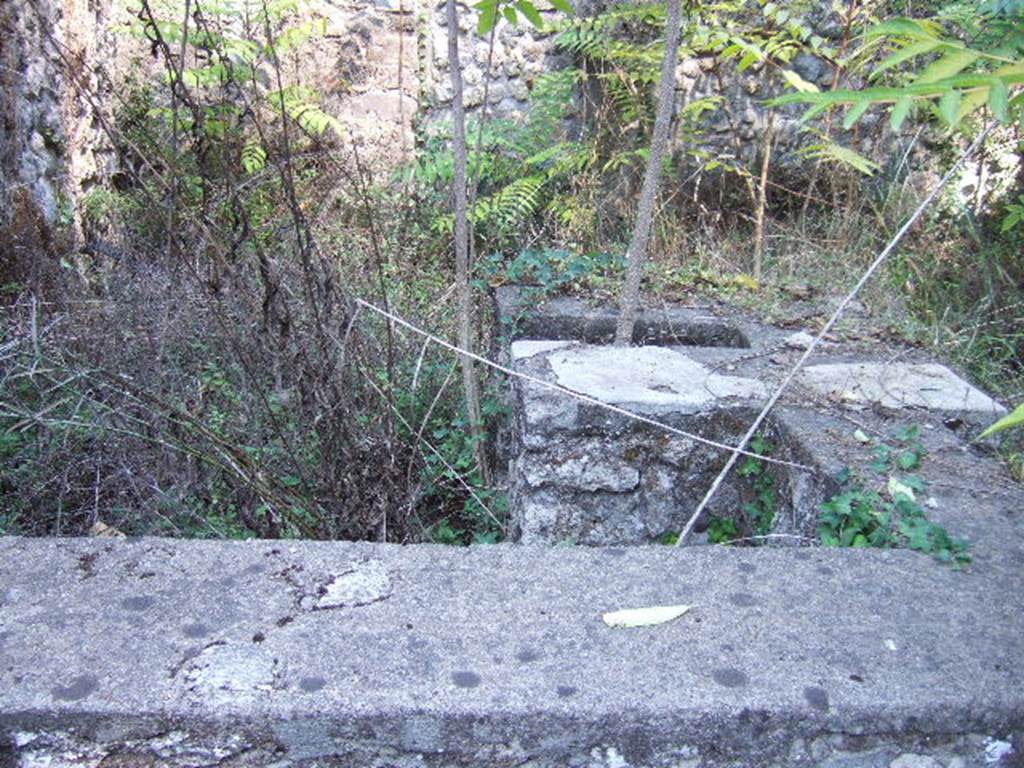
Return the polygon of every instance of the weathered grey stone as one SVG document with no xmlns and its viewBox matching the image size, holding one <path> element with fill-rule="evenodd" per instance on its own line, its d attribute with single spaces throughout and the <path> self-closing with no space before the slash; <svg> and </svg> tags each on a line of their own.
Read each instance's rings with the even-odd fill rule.
<svg viewBox="0 0 1024 768">
<path fill-rule="evenodd" d="M 315 766 L 546 768 L 627 763 L 635 768 L 699 765 L 704 768 L 820 768 L 825 765 L 887 768 L 902 755 L 932 757 L 942 766 L 961 756 L 967 768 L 985 767 L 985 745 L 1022 737 L 1024 709 L 1024 613 L 1021 609 L 1024 520 L 1005 516 L 993 531 L 979 525 L 973 572 L 956 573 L 912 552 L 639 547 L 625 549 L 501 546 L 464 548 L 311 542 L 124 541 L 0 539 L 0 579 L 8 599 L 0 609 L 0 631 L 10 633 L 0 655 L 0 752 L 6 765 L 200 768 L 211 765 L 295 768 Z M 300 610 L 286 573 L 330 574 L 342 563 L 380 562 L 392 578 L 388 600 L 332 611 Z M 672 624 L 637 630 L 611 630 L 599 620 L 605 610 L 676 602 L 696 605 L 689 615 Z M 955 497 L 964 519 L 997 519 L 1005 505 L 1024 505 L 1024 491 L 1008 497 Z M 96 687 L 74 702 L 54 697 L 53 687 L 85 674 L 96 680 Z M 212 632 L 199 644 L 183 632 L 183 616 L 201 616 Z M 806 696 L 809 685 L 828 691 L 829 713 L 814 708 Z M 122 607 L 128 598 L 158 596 L 143 612 Z M 94 562 L 93 576 L 82 579 L 81 558 Z"/>
<path fill-rule="evenodd" d="M 1008 741 L 991 737 L 985 740 L 984 749 L 984 753 L 986 762 L 992 764 L 1010 760 L 1019 751 Z"/>
<path fill-rule="evenodd" d="M 814 338 L 811 334 L 806 331 L 798 331 L 786 337 L 783 343 L 786 347 L 804 350 L 809 348 L 813 342 Z"/>
<path fill-rule="evenodd" d="M 575 544 L 600 545 L 609 542 L 635 542 L 650 541 L 666 529 L 650 530 L 651 521 L 638 511 L 636 496 L 610 492 L 567 494 L 546 488 L 523 496 L 517 500 L 520 541 L 525 544 Z"/>
<path fill-rule="evenodd" d="M 513 360 L 520 360 L 532 357 L 538 354 L 569 346 L 573 343 L 567 340 L 518 340 L 511 343 L 511 352 Z"/>
<path fill-rule="evenodd" d="M 203 649 L 187 666 L 182 675 L 183 679 L 193 692 L 208 702 L 230 702 L 251 701 L 271 691 L 278 683 L 279 663 L 272 653 L 251 640 L 247 643 L 229 644 L 213 644 Z"/>
<path fill-rule="evenodd" d="M 924 408 L 935 411 L 976 412 L 990 417 L 1005 414 L 1005 408 L 991 398 L 961 379 L 945 366 L 934 363 L 907 363 L 845 362 L 813 365 L 807 367 L 802 374 L 802 379 L 806 385 L 820 394 L 834 397 L 851 404 L 875 404 L 890 408 Z"/>
<path fill-rule="evenodd" d="M 889 764 L 889 768 L 944 768 L 935 758 L 927 755 L 907 753 L 899 756 Z"/>
<path fill-rule="evenodd" d="M 316 609 L 325 609 L 365 605 L 388 597 L 391 593 L 391 582 L 387 570 L 381 562 L 374 560 L 369 560 L 364 562 L 354 563 L 350 568 L 335 576 L 320 588 L 315 604 Z"/>
<path fill-rule="evenodd" d="M 726 376 L 711 372 L 702 365 L 678 351 L 662 347 L 637 347 L 619 348 L 599 346 L 581 346 L 568 349 L 557 349 L 547 357 L 559 385 L 610 404 L 632 403 L 646 405 L 669 406 L 679 412 L 695 412 L 725 398 L 756 398 L 766 395 L 764 384 L 754 380 L 736 376 Z"/>
<path fill-rule="evenodd" d="M 521 391 L 521 416 L 524 442 L 532 448 L 545 448 L 550 442 L 550 435 L 559 431 L 570 430 L 577 424 L 579 407 L 576 401 L 550 389 L 524 381 Z"/>
<path fill-rule="evenodd" d="M 587 491 L 599 491 L 622 492 L 634 490 L 640 483 L 640 473 L 636 468 L 620 458 L 605 454 L 614 448 L 604 445 L 604 452 L 600 448 L 592 449 L 585 447 L 578 455 L 565 457 L 551 457 L 547 462 L 531 462 L 523 468 L 523 478 L 530 487 L 561 484 Z"/>
<path fill-rule="evenodd" d="M 810 54 L 800 54 L 792 62 L 792 69 L 805 80 L 816 85 L 830 85 L 832 77 L 832 68 L 825 60 Z"/>
</svg>

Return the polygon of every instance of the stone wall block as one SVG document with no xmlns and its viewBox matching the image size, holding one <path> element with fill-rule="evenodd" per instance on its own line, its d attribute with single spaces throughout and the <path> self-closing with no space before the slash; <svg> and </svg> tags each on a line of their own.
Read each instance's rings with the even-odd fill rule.
<svg viewBox="0 0 1024 768">
<path fill-rule="evenodd" d="M 535 454 L 520 458 L 522 477 L 530 487 L 557 485 L 590 492 L 601 491 L 620 493 L 631 491 L 637 488 L 640 482 L 640 471 L 629 462 L 611 453 L 615 446 L 600 443 L 576 443 L 571 446 L 564 446 L 561 451 L 548 451 L 540 455 Z"/>
</svg>

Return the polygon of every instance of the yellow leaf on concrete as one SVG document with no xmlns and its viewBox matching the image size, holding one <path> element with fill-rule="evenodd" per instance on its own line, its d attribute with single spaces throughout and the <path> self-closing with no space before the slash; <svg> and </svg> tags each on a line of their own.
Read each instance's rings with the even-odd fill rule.
<svg viewBox="0 0 1024 768">
<path fill-rule="evenodd" d="M 602 618 L 609 627 L 616 628 L 627 628 L 656 625 L 675 620 L 690 610 L 691 606 L 685 605 L 670 605 L 666 606 L 655 606 L 640 608 L 619 610 L 603 614 Z"/>
</svg>

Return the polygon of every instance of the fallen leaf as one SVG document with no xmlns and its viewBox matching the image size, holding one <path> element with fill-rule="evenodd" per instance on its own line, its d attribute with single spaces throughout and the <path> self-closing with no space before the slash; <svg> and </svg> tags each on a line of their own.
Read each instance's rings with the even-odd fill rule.
<svg viewBox="0 0 1024 768">
<path fill-rule="evenodd" d="M 854 430 L 853 436 L 859 443 L 867 444 L 871 442 L 871 439 L 860 429 Z"/>
<path fill-rule="evenodd" d="M 90 528 L 88 532 L 90 536 L 96 537 L 115 538 L 126 538 L 125 534 L 115 527 L 109 525 L 98 519 Z"/>
<path fill-rule="evenodd" d="M 916 500 L 914 491 L 910 486 L 905 484 L 894 476 L 890 476 L 888 484 L 888 490 L 890 497 L 895 501 L 897 494 L 904 494 L 911 502 Z"/>
<path fill-rule="evenodd" d="M 627 609 L 604 613 L 602 617 L 605 623 L 611 628 L 626 628 L 656 625 L 668 622 L 678 618 L 690 610 L 691 606 L 685 605 L 669 605 L 667 606 L 654 606 L 643 608 Z"/>
</svg>

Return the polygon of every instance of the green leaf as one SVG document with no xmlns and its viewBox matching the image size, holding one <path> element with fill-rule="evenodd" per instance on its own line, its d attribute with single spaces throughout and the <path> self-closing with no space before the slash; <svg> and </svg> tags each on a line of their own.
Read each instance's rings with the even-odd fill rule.
<svg viewBox="0 0 1024 768">
<path fill-rule="evenodd" d="M 956 118 L 956 123 L 958 123 L 985 105 L 988 99 L 989 88 L 981 88 L 965 94 L 961 101 Z"/>
<path fill-rule="evenodd" d="M 943 56 L 930 64 L 915 78 L 914 82 L 918 84 L 931 83 L 957 75 L 976 61 L 980 57 L 979 53 L 969 50 L 956 50 Z"/>
<path fill-rule="evenodd" d="M 544 21 L 541 15 L 530 0 L 516 0 L 515 6 L 527 19 L 536 29 L 543 29 L 544 25 Z"/>
<path fill-rule="evenodd" d="M 868 39 L 891 36 L 902 37 L 918 40 L 929 40 L 940 42 L 941 25 L 932 21 L 918 19 L 896 18 L 876 25 L 866 32 Z"/>
<path fill-rule="evenodd" d="M 993 114 L 1001 123 L 1005 124 L 1009 122 L 1008 97 L 1008 88 L 1006 82 L 999 78 L 993 78 L 991 87 L 989 91 L 988 104 Z"/>
<path fill-rule="evenodd" d="M 903 451 L 898 455 L 897 462 L 898 466 L 904 470 L 909 470 L 917 468 L 920 464 L 920 452 L 912 449 L 910 450 Z"/>
<path fill-rule="evenodd" d="M 832 142 L 825 144 L 812 145 L 806 148 L 801 152 L 808 157 L 834 161 L 852 168 L 868 176 L 872 175 L 880 169 L 878 164 L 852 149 Z"/>
<path fill-rule="evenodd" d="M 1011 413 L 995 422 L 987 428 L 979 435 L 979 439 L 984 438 L 1004 430 L 1021 426 L 1024 422 L 1024 402 L 1015 408 Z"/>
<path fill-rule="evenodd" d="M 568 0 L 549 0 L 550 4 L 557 10 L 565 14 L 571 16 L 575 14 L 574 9 Z"/>
<path fill-rule="evenodd" d="M 502 8 L 502 12 L 505 18 L 514 26 L 518 24 L 518 16 L 516 11 L 514 7 L 510 6 L 505 6 Z"/>
<path fill-rule="evenodd" d="M 264 169 L 267 157 L 266 152 L 260 144 L 258 139 L 249 139 L 243 148 L 241 156 L 241 161 L 243 168 L 247 174 L 252 175 L 258 173 Z"/>
<path fill-rule="evenodd" d="M 852 106 L 848 111 L 844 119 L 843 124 L 844 129 L 849 130 L 866 112 L 872 105 L 871 100 L 865 100 Z"/>
<path fill-rule="evenodd" d="M 869 80 L 874 80 L 882 73 L 899 65 L 911 59 L 931 52 L 942 45 L 939 41 L 933 40 L 924 41 L 907 45 L 880 63 L 872 72 L 869 77 Z"/>
<path fill-rule="evenodd" d="M 819 115 L 828 110 L 831 105 L 827 102 L 820 102 L 811 106 L 800 118 L 801 122 L 806 123 L 814 119 Z M 773 106 L 782 103 L 780 99 L 776 99 L 768 102 L 769 106 Z M 796 93 L 791 96 L 806 96 L 807 94 Z M 817 94 L 809 94 L 811 95 L 819 95 Z"/>
<path fill-rule="evenodd" d="M 760 51 L 747 51 L 741 59 L 738 65 L 738 71 L 743 72 L 745 71 L 755 64 L 759 63 L 764 57 Z"/>
<path fill-rule="evenodd" d="M 477 29 L 477 34 L 481 36 L 487 35 L 495 26 L 497 18 L 497 0 L 482 0 L 482 2 L 477 3 L 475 7 L 479 13 Z"/>
<path fill-rule="evenodd" d="M 919 477 L 915 475 L 907 475 L 902 480 L 903 484 L 917 492 L 924 492 L 926 486 L 923 480 Z"/>
<path fill-rule="evenodd" d="M 899 130 L 908 115 L 913 103 L 909 96 L 903 96 L 897 100 L 892 109 L 890 115 L 890 123 L 891 127 L 894 132 Z"/>
<path fill-rule="evenodd" d="M 904 442 L 914 440 L 920 436 L 920 426 L 916 424 L 912 424 L 898 430 L 894 436 L 897 441 Z"/>
<path fill-rule="evenodd" d="M 959 122 L 961 105 L 963 100 L 962 95 L 958 90 L 951 90 L 942 96 L 939 102 L 938 109 L 940 117 L 948 126 L 953 127 Z"/>
<path fill-rule="evenodd" d="M 807 81 L 794 71 L 787 69 L 782 69 L 781 73 L 786 82 L 795 89 L 800 92 L 819 92 L 820 89 L 814 84 Z"/>
</svg>

